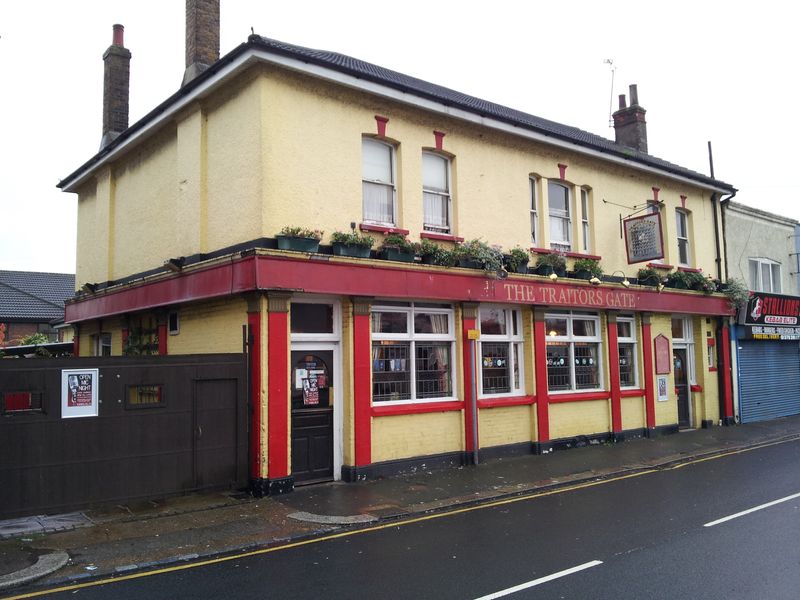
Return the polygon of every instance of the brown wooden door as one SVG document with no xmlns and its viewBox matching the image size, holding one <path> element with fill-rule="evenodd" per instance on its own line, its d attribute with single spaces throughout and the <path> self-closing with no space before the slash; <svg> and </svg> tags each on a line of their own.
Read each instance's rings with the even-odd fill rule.
<svg viewBox="0 0 800 600">
<path fill-rule="evenodd" d="M 310 351 L 292 351 L 291 355 L 292 367 L 291 371 L 292 463 L 292 474 L 296 483 L 305 483 L 332 480 L 333 474 L 333 350 L 312 350 Z"/>
<path fill-rule="evenodd" d="M 687 428 L 691 427 L 689 404 L 689 387 L 688 374 L 687 353 L 686 349 L 673 349 L 673 361 L 675 386 L 678 399 L 678 423 L 680 428 Z"/>
<path fill-rule="evenodd" d="M 237 440 L 238 436 L 237 417 L 237 379 L 215 379 L 213 380 L 196 380 L 195 388 L 194 442 L 195 486 L 198 489 L 223 486 L 235 487 L 237 482 Z"/>
</svg>

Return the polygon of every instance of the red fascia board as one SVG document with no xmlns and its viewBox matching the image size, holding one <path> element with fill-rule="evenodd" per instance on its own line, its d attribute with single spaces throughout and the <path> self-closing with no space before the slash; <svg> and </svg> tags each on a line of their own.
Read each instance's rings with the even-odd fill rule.
<svg viewBox="0 0 800 600">
<path fill-rule="evenodd" d="M 66 322 L 73 323 L 120 314 L 268 289 L 284 289 L 331 295 L 357 295 L 393 298 L 421 298 L 448 301 L 467 301 L 599 310 L 608 309 L 717 316 L 732 314 L 727 298 L 721 295 L 708 296 L 691 292 L 656 292 L 644 287 L 640 289 L 582 285 L 566 281 L 552 282 L 531 276 L 521 276 L 508 280 L 498 280 L 488 277 L 480 270 L 404 267 L 370 260 L 342 262 L 328 258 L 324 260 L 278 256 L 250 256 L 138 285 L 132 285 L 66 304 Z"/>
<path fill-rule="evenodd" d="M 611 396 L 611 392 L 608 390 L 602 390 L 594 392 L 571 393 L 565 394 L 550 394 L 549 399 L 549 403 L 558 403 L 582 401 L 609 400 Z"/>
<path fill-rule="evenodd" d="M 477 404 L 478 408 L 485 409 L 504 407 L 527 405 L 533 405 L 536 401 L 536 395 L 531 395 L 527 396 L 521 396 L 497 398 L 478 399 Z"/>
<path fill-rule="evenodd" d="M 406 404 L 383 406 L 373 406 L 371 412 L 372 416 L 377 417 L 428 413 L 435 412 L 446 412 L 463 410 L 464 406 L 464 401 L 445 401 L 441 402 L 437 402 Z"/>
</svg>

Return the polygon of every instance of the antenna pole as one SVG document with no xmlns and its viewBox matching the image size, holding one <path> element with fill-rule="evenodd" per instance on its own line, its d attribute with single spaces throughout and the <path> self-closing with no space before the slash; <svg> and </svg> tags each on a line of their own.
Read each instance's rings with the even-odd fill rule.
<svg viewBox="0 0 800 600">
<path fill-rule="evenodd" d="M 609 104 L 609 127 L 613 127 L 613 104 L 614 82 L 615 71 L 616 67 L 614 66 L 613 59 L 605 59 L 603 64 L 608 64 L 610 68 L 611 74 L 611 84 Z"/>
<path fill-rule="evenodd" d="M 708 148 L 708 152 L 710 172 L 710 175 L 712 179 L 715 177 L 714 172 L 713 156 L 712 151 L 712 146 L 711 141 L 707 141 Z"/>
</svg>

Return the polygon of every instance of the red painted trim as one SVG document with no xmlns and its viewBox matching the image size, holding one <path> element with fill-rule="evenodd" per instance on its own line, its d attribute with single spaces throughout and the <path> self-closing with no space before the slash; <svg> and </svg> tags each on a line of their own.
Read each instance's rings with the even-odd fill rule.
<svg viewBox="0 0 800 600">
<path fill-rule="evenodd" d="M 602 260 L 602 256 L 590 254 L 581 253 L 577 252 L 566 252 L 565 254 L 567 257 L 579 259 L 584 258 L 582 259 Z"/>
<path fill-rule="evenodd" d="M 445 401 L 441 402 L 435 402 L 382 406 L 378 405 L 371 408 L 371 416 L 377 417 L 382 416 L 390 416 L 441 412 L 460 411 L 464 409 L 464 402 L 460 401 Z"/>
<path fill-rule="evenodd" d="M 80 356 L 80 326 L 77 324 L 73 324 L 74 331 L 73 344 L 73 356 L 78 357 Z"/>
<path fill-rule="evenodd" d="M 612 432 L 622 432 L 621 396 L 621 383 L 619 364 L 619 359 L 618 336 L 617 324 L 609 321 L 607 324 L 610 381 L 611 387 L 610 393 L 611 403 L 611 416 Z"/>
<path fill-rule="evenodd" d="M 732 418 L 734 415 L 731 376 L 730 339 L 729 326 L 723 325 L 721 333 L 722 338 L 720 341 L 722 353 L 723 387 L 724 413 L 724 417 Z"/>
<path fill-rule="evenodd" d="M 420 238 L 427 239 L 437 240 L 442 241 L 459 242 L 463 242 L 464 238 L 462 237 L 451 235 L 424 231 L 420 233 Z"/>
<path fill-rule="evenodd" d="M 528 250 L 533 253 L 540 254 L 551 254 L 555 253 L 555 251 L 551 249 L 547 248 L 532 247 Z"/>
<path fill-rule="evenodd" d="M 611 397 L 611 392 L 608 390 L 601 390 L 593 392 L 567 393 L 561 394 L 550 394 L 549 399 L 550 403 L 560 403 L 586 401 L 609 400 Z"/>
<path fill-rule="evenodd" d="M 435 139 L 435 146 L 438 151 L 442 151 L 443 147 L 443 139 L 446 134 L 443 132 L 434 130 L 433 132 Z"/>
<path fill-rule="evenodd" d="M 386 137 L 386 126 L 389 120 L 388 118 L 383 116 L 375 115 L 375 118 L 377 126 L 377 133 L 379 137 Z"/>
<path fill-rule="evenodd" d="M 654 268 L 652 269 L 657 269 L 670 270 L 674 268 L 674 266 L 669 264 L 662 263 L 650 262 L 651 263 L 647 263 L 647 267 Z"/>
<path fill-rule="evenodd" d="M 655 428 L 655 394 L 653 378 L 654 366 L 653 362 L 652 339 L 652 332 L 650 324 L 642 324 L 642 337 L 643 359 L 644 382 L 646 418 L 646 425 L 649 430 Z"/>
<path fill-rule="evenodd" d="M 284 478 L 289 475 L 288 452 L 289 420 L 289 359 L 288 336 L 288 312 L 269 312 L 268 317 L 268 358 L 267 362 L 268 374 L 267 405 L 268 423 L 268 479 Z"/>
<path fill-rule="evenodd" d="M 122 350 L 124 354 L 128 342 L 129 336 L 129 331 L 126 327 L 121 330 Z"/>
<path fill-rule="evenodd" d="M 703 269 L 699 268 L 695 268 L 682 266 L 678 266 L 678 271 L 696 273 L 701 273 Z"/>
<path fill-rule="evenodd" d="M 158 355 L 167 355 L 168 351 L 167 343 L 168 337 L 167 323 L 162 323 L 158 325 Z"/>
<path fill-rule="evenodd" d="M 477 421 L 478 415 L 474 414 L 471 406 L 472 396 L 472 383 L 469 378 L 470 373 L 469 346 L 471 342 L 468 337 L 468 331 L 477 328 L 476 319 L 472 319 L 462 318 L 462 325 L 463 373 L 462 377 L 464 388 L 463 392 L 464 402 L 465 447 L 466 452 L 474 451 L 472 435 L 473 420 L 476 420 L 476 428 L 478 431 L 478 440 L 480 439 L 479 432 L 479 424 Z M 479 376 L 477 371 L 479 362 L 477 355 L 478 348 L 475 342 L 475 365 L 473 368 L 475 378 Z"/>
<path fill-rule="evenodd" d="M 536 403 L 536 395 L 527 395 L 525 396 L 521 396 L 497 398 L 493 398 L 479 399 L 477 403 L 478 408 L 485 409 L 501 407 L 505 407 L 525 405 L 531 405 Z"/>
<path fill-rule="evenodd" d="M 707 338 L 707 346 L 715 346 L 716 344 L 716 340 L 713 338 Z"/>
<path fill-rule="evenodd" d="M 261 478 L 260 466 L 262 462 L 261 435 L 262 410 L 261 397 L 261 315 L 260 311 L 247 312 L 248 333 L 254 341 L 249 350 L 250 387 L 249 391 L 250 413 L 250 454 L 249 461 L 251 478 L 256 479 Z"/>
<path fill-rule="evenodd" d="M 519 278 L 501 281 L 487 278 L 483 271 L 459 269 L 443 270 L 414 266 L 387 265 L 385 261 L 362 260 L 344 262 L 272 255 L 268 256 L 251 256 L 196 271 L 185 272 L 178 277 L 168 277 L 136 286 L 120 286 L 119 290 L 86 298 L 66 305 L 66 321 L 72 323 L 188 302 L 225 297 L 260 289 L 292 289 L 310 293 L 407 298 L 422 298 L 452 302 L 465 300 L 526 305 L 534 304 L 596 310 L 613 309 L 715 316 L 733 314 L 726 297 L 718 294 L 706 295 L 698 292 L 658 293 L 649 288 L 623 289 L 616 285 L 591 287 L 571 282 L 563 278 L 556 282 L 541 278 Z"/>
<path fill-rule="evenodd" d="M 695 392 L 701 392 L 703 391 L 703 387 L 700 385 L 695 384 L 690 386 L 690 391 Z"/>
<path fill-rule="evenodd" d="M 547 362 L 545 321 L 534 319 L 533 335 L 534 351 L 534 366 L 537 391 L 536 397 L 537 415 L 537 442 L 548 442 L 550 438 L 549 429 L 549 406 L 550 398 L 548 392 Z"/>
<path fill-rule="evenodd" d="M 656 187 L 652 187 L 653 195 L 653 200 L 656 202 L 658 202 L 658 198 L 660 190 L 660 188 Z"/>
<path fill-rule="evenodd" d="M 363 466 L 371 463 L 371 401 L 372 397 L 371 380 L 371 368 L 370 315 L 353 315 L 354 392 L 354 420 L 355 460 L 356 466 Z"/>
<path fill-rule="evenodd" d="M 681 204 L 683 209 L 687 208 L 686 207 L 687 196 L 685 195 L 680 195 Z"/>
<path fill-rule="evenodd" d="M 715 367 L 709 367 L 708 370 L 710 372 L 716 372 L 719 370 Z"/>
<path fill-rule="evenodd" d="M 566 170 L 568 167 L 568 165 L 560 163 L 558 163 L 559 175 L 560 179 L 563 180 L 565 179 L 565 174 Z"/>
<path fill-rule="evenodd" d="M 641 397 L 645 397 L 645 390 L 639 389 L 631 389 L 627 390 L 621 390 L 620 394 L 622 398 Z"/>
<path fill-rule="evenodd" d="M 362 231 L 367 231 L 378 232 L 386 234 L 396 234 L 407 235 L 411 232 L 405 229 L 394 227 L 385 226 L 363 223 L 359 224 L 359 229 Z"/>
</svg>

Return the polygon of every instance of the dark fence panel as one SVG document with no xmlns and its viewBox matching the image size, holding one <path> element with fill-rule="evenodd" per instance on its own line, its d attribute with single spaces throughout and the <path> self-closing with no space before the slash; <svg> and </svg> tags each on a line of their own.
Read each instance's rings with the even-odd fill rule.
<svg viewBox="0 0 800 600">
<path fill-rule="evenodd" d="M 52 359 L 0 359 L 0 514 L 1 518 L 84 508 L 94 504 L 150 498 L 208 488 L 238 488 L 247 486 L 247 423 L 246 364 L 242 354 L 135 357 L 95 357 Z M 99 368 L 99 413 L 97 417 L 61 418 L 61 369 Z M 29 400 L 32 410 L 18 409 Z"/>
</svg>

